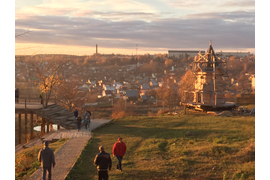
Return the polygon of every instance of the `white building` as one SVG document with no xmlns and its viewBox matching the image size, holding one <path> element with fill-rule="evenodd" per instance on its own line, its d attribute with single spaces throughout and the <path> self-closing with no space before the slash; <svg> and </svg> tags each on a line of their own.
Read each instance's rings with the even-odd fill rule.
<svg viewBox="0 0 270 180">
<path fill-rule="evenodd" d="M 201 52 L 201 54 L 205 54 L 205 51 L 182 51 L 174 50 L 170 50 L 168 51 L 169 57 L 170 58 L 174 57 L 177 58 L 184 58 L 188 56 L 192 58 L 198 55 L 199 52 Z"/>
</svg>

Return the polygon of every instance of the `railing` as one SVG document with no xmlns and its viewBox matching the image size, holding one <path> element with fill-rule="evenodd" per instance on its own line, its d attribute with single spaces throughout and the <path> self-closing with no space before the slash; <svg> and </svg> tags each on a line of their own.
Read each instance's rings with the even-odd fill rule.
<svg viewBox="0 0 270 180">
<path fill-rule="evenodd" d="M 47 97 L 46 93 L 44 96 L 45 96 L 45 97 L 41 99 L 39 96 L 41 95 L 39 94 L 21 94 L 20 93 L 19 98 L 15 98 L 15 105 L 19 105 L 24 104 L 24 108 L 27 108 L 27 105 L 42 105 L 42 107 L 45 107 L 46 104 L 45 100 Z M 49 100 L 48 103 L 53 103 L 57 104 L 57 102 L 56 95 L 51 95 Z"/>
<path fill-rule="evenodd" d="M 16 108 L 16 104 L 24 104 L 24 108 L 26 109 L 27 105 L 36 105 L 40 103 L 41 105 L 41 98 L 38 96 L 41 94 L 21 94 L 20 93 L 19 98 L 15 98 L 15 106 Z M 56 94 L 52 94 L 48 102 L 52 102 L 56 104 L 62 103 L 63 104 L 67 104 L 68 101 L 63 99 L 58 99 Z M 80 108 L 84 113 L 85 108 L 84 106 L 80 106 L 72 102 L 73 106 L 74 104 L 73 108 Z M 47 94 L 44 94 L 43 103 L 42 102 L 42 107 L 45 108 L 45 99 L 47 98 Z M 94 117 L 94 110 L 92 113 L 93 119 Z M 16 102 L 18 99 L 19 103 Z"/>
</svg>

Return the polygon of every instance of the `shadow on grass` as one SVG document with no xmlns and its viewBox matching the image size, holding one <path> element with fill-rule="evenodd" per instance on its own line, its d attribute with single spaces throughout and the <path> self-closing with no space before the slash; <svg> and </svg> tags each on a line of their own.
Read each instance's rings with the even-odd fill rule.
<svg viewBox="0 0 270 180">
<path fill-rule="evenodd" d="M 144 170 L 139 170 L 133 169 L 135 170 L 129 170 L 125 172 L 124 169 L 122 173 L 119 173 L 109 174 L 109 179 L 116 180 L 135 180 L 154 179 L 168 179 L 168 177 L 181 180 L 182 179 L 186 179 L 190 178 L 190 177 L 189 173 L 181 172 L 175 172 L 169 171 L 171 172 L 165 171 L 161 172 L 163 171 Z"/>
<path fill-rule="evenodd" d="M 223 133 L 228 133 L 228 130 L 223 130 L 203 129 L 188 129 L 184 128 L 174 129 L 162 127 L 154 127 L 150 128 L 146 127 L 131 127 L 124 125 L 116 125 L 112 124 L 95 131 L 93 132 L 99 133 L 104 135 L 113 134 L 121 134 L 125 137 L 136 137 L 147 138 L 151 137 L 167 139 L 176 138 L 183 138 L 194 139 L 198 138 L 203 139 L 208 139 L 209 134 L 219 134 L 221 137 Z M 229 131 L 229 133 L 234 134 L 232 133 L 237 133 L 237 131 Z"/>
</svg>

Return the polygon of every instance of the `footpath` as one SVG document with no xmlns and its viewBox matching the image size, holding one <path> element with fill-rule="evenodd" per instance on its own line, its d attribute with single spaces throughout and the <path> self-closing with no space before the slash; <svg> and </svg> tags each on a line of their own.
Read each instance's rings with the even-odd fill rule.
<svg viewBox="0 0 270 180">
<path fill-rule="evenodd" d="M 63 180 L 65 179 L 69 172 L 73 167 L 77 159 L 80 155 L 85 146 L 91 137 L 92 134 L 91 131 L 108 123 L 112 121 L 110 120 L 98 119 L 91 119 L 91 123 L 90 128 L 86 129 L 83 125 L 80 132 L 79 133 L 77 129 L 67 130 L 60 130 L 55 132 L 55 136 L 53 133 L 47 136 L 44 140 L 49 140 L 65 138 L 70 138 L 55 154 L 55 160 L 56 164 L 54 168 L 52 168 L 52 179 Z M 28 179 L 29 180 L 42 180 L 42 169 L 41 167 L 35 171 Z"/>
</svg>

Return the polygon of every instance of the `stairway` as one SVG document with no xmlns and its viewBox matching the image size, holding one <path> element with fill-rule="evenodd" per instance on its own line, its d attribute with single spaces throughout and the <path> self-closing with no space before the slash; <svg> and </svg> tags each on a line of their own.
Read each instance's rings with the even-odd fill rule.
<svg viewBox="0 0 270 180">
<path fill-rule="evenodd" d="M 65 128 L 66 129 L 75 129 L 76 127 L 76 123 L 74 120 L 75 117 L 74 116 L 73 112 L 71 112 L 64 108 L 56 104 L 52 104 L 54 105 L 50 105 L 45 108 L 40 108 L 36 110 L 35 109 L 35 113 L 49 121 L 55 124 L 57 124 Z"/>
</svg>

